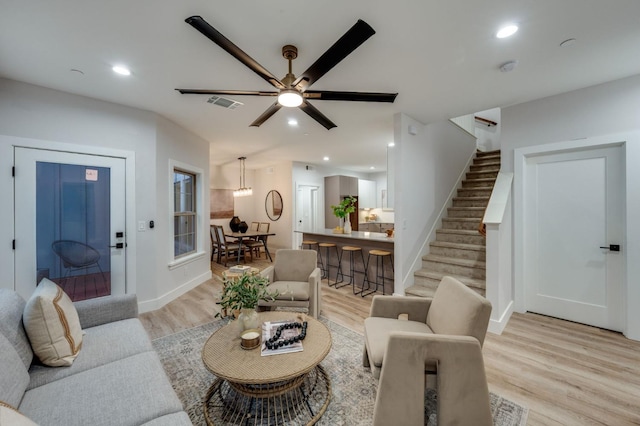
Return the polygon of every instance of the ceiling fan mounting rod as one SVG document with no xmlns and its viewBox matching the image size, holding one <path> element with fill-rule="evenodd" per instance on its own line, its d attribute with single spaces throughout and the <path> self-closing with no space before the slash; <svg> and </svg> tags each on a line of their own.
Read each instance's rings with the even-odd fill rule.
<svg viewBox="0 0 640 426">
<path fill-rule="evenodd" d="M 284 77 L 282 81 L 287 87 L 291 87 L 294 80 L 295 82 L 295 77 L 292 71 L 292 61 L 297 58 L 298 52 L 297 46 L 289 45 L 285 45 L 282 49 L 282 54 L 284 58 L 288 61 L 288 74 Z"/>
</svg>

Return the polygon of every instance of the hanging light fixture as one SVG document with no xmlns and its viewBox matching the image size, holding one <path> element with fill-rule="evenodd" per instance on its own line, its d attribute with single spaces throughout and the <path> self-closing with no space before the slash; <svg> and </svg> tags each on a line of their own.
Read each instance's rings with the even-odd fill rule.
<svg viewBox="0 0 640 426">
<path fill-rule="evenodd" d="M 245 186 L 245 163 L 246 157 L 239 157 L 238 159 L 240 162 L 240 187 L 233 192 L 234 197 L 251 196 L 252 194 L 252 189 Z"/>
</svg>

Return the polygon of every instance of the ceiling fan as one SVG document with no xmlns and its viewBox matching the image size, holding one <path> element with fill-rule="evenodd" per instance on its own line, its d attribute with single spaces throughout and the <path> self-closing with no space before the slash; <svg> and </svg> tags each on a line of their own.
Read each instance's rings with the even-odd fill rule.
<svg viewBox="0 0 640 426">
<path fill-rule="evenodd" d="M 307 90 L 308 88 L 376 32 L 366 22 L 359 20 L 315 62 L 301 75 L 297 77 L 292 73 L 292 62 L 297 56 L 297 47 L 288 44 L 282 48 L 283 57 L 288 61 L 288 73 L 281 81 L 199 16 L 190 16 L 185 21 L 241 62 L 278 90 L 274 91 L 213 90 L 201 89 L 175 89 L 182 94 L 196 94 L 242 96 L 278 96 L 277 101 L 272 105 L 250 125 L 257 127 L 262 124 L 282 107 L 298 107 L 328 130 L 337 126 L 317 109 L 308 102 L 309 99 L 320 100 L 377 102 L 394 102 L 398 93 L 380 93 L 364 92 Z"/>
</svg>

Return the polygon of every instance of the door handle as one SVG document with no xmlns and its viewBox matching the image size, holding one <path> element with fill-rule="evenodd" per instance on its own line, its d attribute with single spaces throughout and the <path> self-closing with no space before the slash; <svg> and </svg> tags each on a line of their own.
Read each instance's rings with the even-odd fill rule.
<svg viewBox="0 0 640 426">
<path fill-rule="evenodd" d="M 614 244 L 612 244 L 608 246 L 600 246 L 599 248 L 603 249 L 607 249 L 611 251 L 619 252 L 620 250 L 620 245 Z"/>
<path fill-rule="evenodd" d="M 111 248 L 115 248 L 120 249 L 124 248 L 124 243 L 117 243 L 114 245 L 108 247 Z"/>
</svg>

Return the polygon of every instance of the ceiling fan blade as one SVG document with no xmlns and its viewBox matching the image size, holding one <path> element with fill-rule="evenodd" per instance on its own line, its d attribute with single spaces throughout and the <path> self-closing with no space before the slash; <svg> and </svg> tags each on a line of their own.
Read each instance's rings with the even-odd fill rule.
<svg viewBox="0 0 640 426">
<path fill-rule="evenodd" d="M 329 130 L 337 126 L 317 109 L 305 100 L 299 107 L 301 109 L 308 115 L 319 123 L 323 126 L 328 130 Z"/>
<path fill-rule="evenodd" d="M 265 80 L 278 89 L 285 89 L 284 84 L 277 78 L 246 53 L 209 24 L 200 16 L 192 16 L 184 20 L 205 36 L 229 53 Z"/>
<path fill-rule="evenodd" d="M 398 94 L 396 93 L 357 92 L 343 91 L 320 91 L 308 90 L 303 93 L 304 98 L 311 99 L 325 100 L 344 101 L 378 102 L 386 102 L 393 103 Z"/>
<path fill-rule="evenodd" d="M 279 92 L 261 91 L 252 91 L 230 90 L 219 90 L 197 89 L 178 89 L 180 88 L 174 90 L 176 90 L 183 94 L 193 94 L 216 95 L 243 96 L 277 96 Z"/>
<path fill-rule="evenodd" d="M 358 20 L 354 25 L 301 75 L 294 81 L 293 86 L 302 91 L 319 79 L 374 34 L 376 34 L 372 27 L 362 20 Z"/>
<path fill-rule="evenodd" d="M 267 110 L 252 123 L 251 122 L 250 127 L 258 127 L 277 112 L 282 106 L 277 102 L 276 102 L 270 106 Z"/>
</svg>

